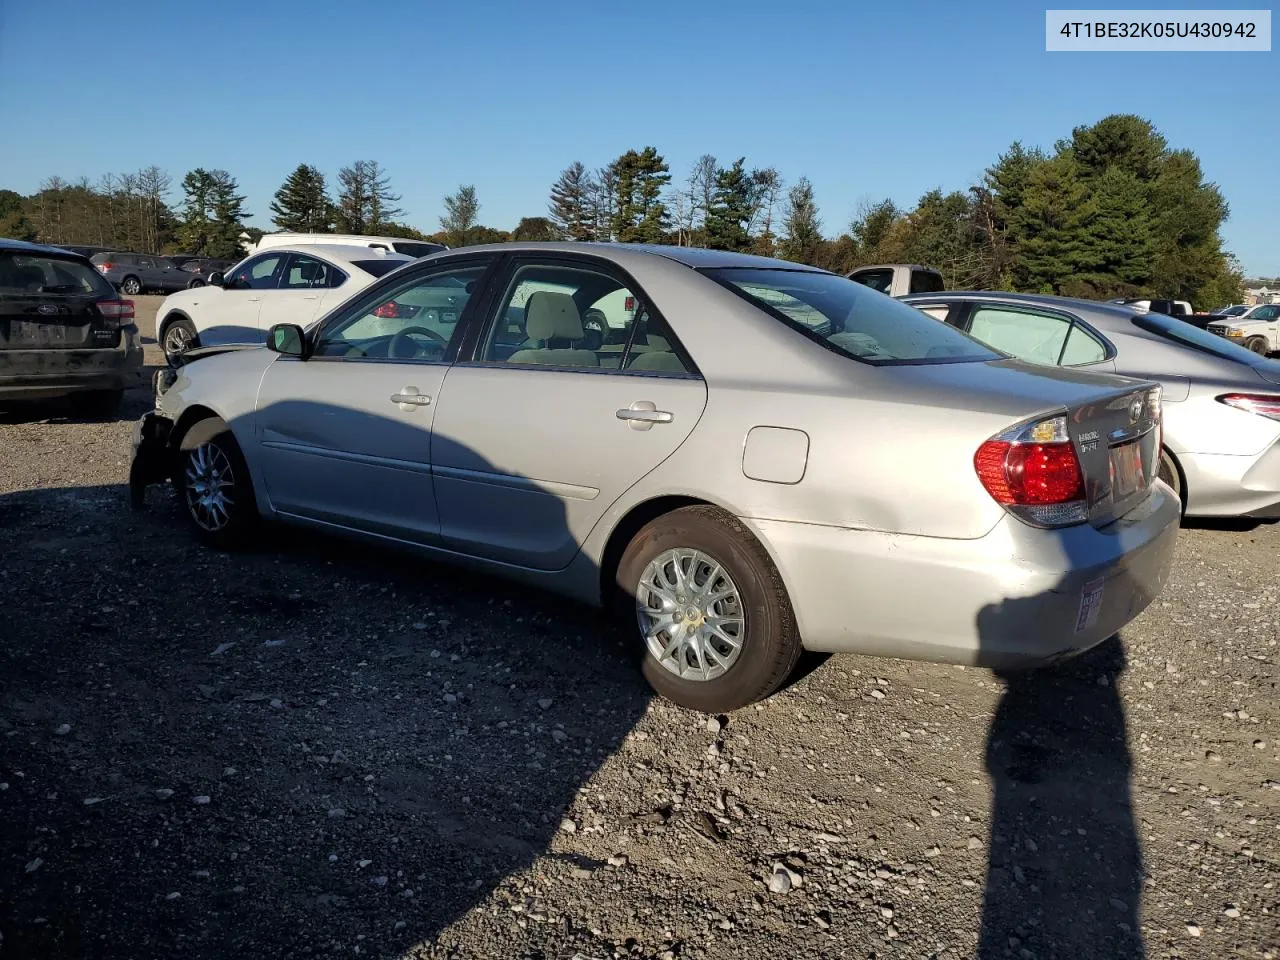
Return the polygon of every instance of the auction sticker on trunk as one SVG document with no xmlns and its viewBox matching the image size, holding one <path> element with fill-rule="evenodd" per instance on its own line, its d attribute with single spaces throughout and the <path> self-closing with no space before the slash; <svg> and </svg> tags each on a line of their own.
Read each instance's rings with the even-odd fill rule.
<svg viewBox="0 0 1280 960">
<path fill-rule="evenodd" d="M 1095 626 L 1101 609 L 1105 588 L 1105 578 L 1100 578 L 1084 584 L 1081 591 L 1080 604 L 1075 629 L 1075 633 L 1080 633 Z"/>
</svg>

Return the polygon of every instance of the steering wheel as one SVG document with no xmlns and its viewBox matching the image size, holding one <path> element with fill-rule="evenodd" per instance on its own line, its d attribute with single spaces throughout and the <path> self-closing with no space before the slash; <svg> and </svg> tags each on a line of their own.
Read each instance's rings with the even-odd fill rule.
<svg viewBox="0 0 1280 960">
<path fill-rule="evenodd" d="M 442 350 L 447 342 L 440 334 L 423 327 L 411 326 L 398 331 L 392 338 L 388 347 L 388 356 L 395 358 L 411 358 L 419 356 L 422 352 L 423 345 L 416 341 L 415 337 L 427 338 L 430 345 L 438 345 Z"/>
</svg>

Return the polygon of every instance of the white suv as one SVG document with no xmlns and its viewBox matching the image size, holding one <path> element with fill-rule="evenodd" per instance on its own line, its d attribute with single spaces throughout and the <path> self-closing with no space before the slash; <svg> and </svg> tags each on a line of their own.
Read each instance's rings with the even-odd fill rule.
<svg viewBox="0 0 1280 960">
<path fill-rule="evenodd" d="M 432 242 L 400 238 L 334 234 L 282 232 L 263 234 L 252 252 L 281 246 L 328 244 L 367 247 L 405 254 L 414 258 L 420 258 L 449 249 L 446 245 Z"/>
</svg>

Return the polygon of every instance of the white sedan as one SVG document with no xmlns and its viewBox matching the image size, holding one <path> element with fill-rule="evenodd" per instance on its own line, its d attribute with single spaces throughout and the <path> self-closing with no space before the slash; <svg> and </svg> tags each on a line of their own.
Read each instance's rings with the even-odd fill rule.
<svg viewBox="0 0 1280 960">
<path fill-rule="evenodd" d="M 195 347 L 242 343 L 263 344 L 266 330 L 279 322 L 305 326 L 333 306 L 414 258 L 403 254 L 361 246 L 301 244 L 271 248 L 251 255 L 222 275 L 212 273 L 207 286 L 179 291 L 166 298 L 157 312 L 157 337 L 171 366 L 180 366 L 184 352 Z"/>
</svg>

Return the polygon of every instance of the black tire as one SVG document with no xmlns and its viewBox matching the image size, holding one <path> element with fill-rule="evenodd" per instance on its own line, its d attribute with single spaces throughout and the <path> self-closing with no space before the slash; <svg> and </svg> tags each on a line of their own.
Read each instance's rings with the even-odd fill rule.
<svg viewBox="0 0 1280 960">
<path fill-rule="evenodd" d="M 1264 357 L 1269 355 L 1269 345 L 1267 339 L 1261 336 L 1249 338 L 1244 345 L 1251 351 Z"/>
<path fill-rule="evenodd" d="M 189 282 L 186 289 L 193 289 L 205 286 L 207 281 L 197 277 Z"/>
<path fill-rule="evenodd" d="M 621 556 L 616 574 L 618 614 L 626 634 L 641 644 L 644 677 L 658 694 L 683 707 L 710 713 L 731 711 L 765 698 L 777 690 L 794 669 L 802 648 L 791 605 L 781 578 L 765 550 L 740 522 L 717 508 L 698 506 L 677 509 L 650 522 L 636 534 Z M 636 597 L 652 563 L 673 550 L 697 551 L 708 567 L 716 563 L 736 588 L 741 601 L 728 608 L 729 615 L 739 621 L 740 652 L 723 672 L 709 679 L 688 679 L 663 664 L 648 645 L 640 625 L 640 604 Z M 697 580 L 701 561 L 690 558 L 690 569 L 681 571 Z M 711 607 L 722 616 L 727 612 L 718 600 Z M 688 655 L 669 658 L 674 665 L 682 659 L 688 667 Z M 707 587 L 724 581 L 705 579 L 701 585 Z M 654 641 L 663 646 L 671 637 L 667 634 Z"/>
<path fill-rule="evenodd" d="M 1168 484 L 1178 496 L 1181 503 L 1181 509 L 1185 514 L 1186 502 L 1180 470 L 1170 455 L 1166 450 L 1161 450 L 1158 472 L 1158 478 Z"/>
<path fill-rule="evenodd" d="M 180 441 L 173 482 L 182 508 L 197 539 L 214 549 L 229 550 L 245 546 L 252 540 L 259 518 L 247 464 L 227 424 L 218 418 L 209 418 L 196 423 Z M 221 497 L 219 501 L 206 496 L 212 483 L 218 485 L 211 489 Z"/>
<path fill-rule="evenodd" d="M 116 390 L 100 390 L 77 392 L 70 395 L 68 399 L 73 412 L 77 417 L 87 419 L 107 419 L 116 415 L 124 399 L 124 389 Z"/>
<path fill-rule="evenodd" d="M 139 295 L 142 291 L 142 285 L 138 277 L 132 276 L 126 276 L 120 284 L 121 293 L 131 296 Z"/>
<path fill-rule="evenodd" d="M 168 364 L 172 369 L 181 366 L 181 357 L 187 351 L 199 345 L 198 335 L 192 323 L 183 316 L 163 325 L 160 336 L 160 344 Z"/>
</svg>

